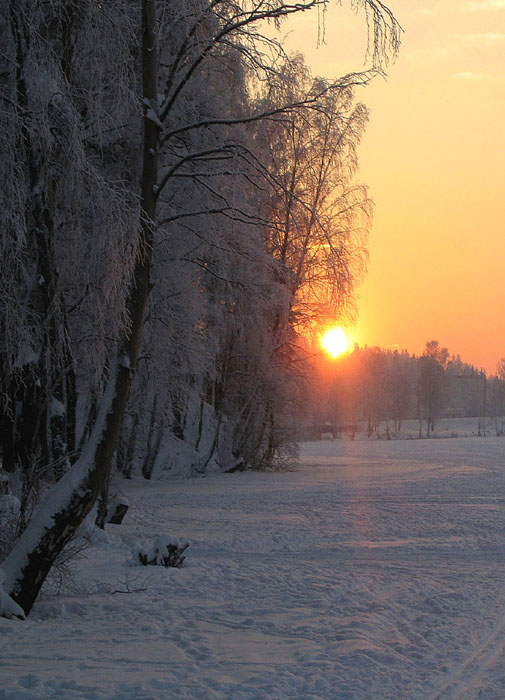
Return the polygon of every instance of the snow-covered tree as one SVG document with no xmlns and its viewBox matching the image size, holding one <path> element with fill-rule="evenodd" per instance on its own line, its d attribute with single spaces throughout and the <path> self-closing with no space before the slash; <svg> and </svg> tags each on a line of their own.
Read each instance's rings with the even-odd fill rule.
<svg viewBox="0 0 505 700">
<path fill-rule="evenodd" d="M 27 615 L 56 556 L 93 506 L 108 477 L 142 347 L 145 318 L 152 287 L 166 273 L 170 278 L 149 312 L 155 314 L 168 299 L 165 320 L 170 348 L 180 341 L 173 328 L 178 322 L 190 344 L 201 334 L 200 348 L 211 342 L 210 352 L 201 365 L 180 350 L 172 354 L 184 388 L 191 387 L 200 397 L 214 393 L 210 404 L 217 420 L 217 438 L 221 424 L 240 405 L 242 426 L 248 425 L 248 411 L 271 380 L 272 339 L 263 354 L 263 338 L 278 339 L 282 314 L 274 306 L 276 267 L 264 246 L 265 212 L 247 209 L 269 171 L 235 128 L 296 111 L 326 95 L 326 86 L 294 103 L 277 102 L 266 109 L 250 98 L 247 89 L 238 90 L 235 102 L 225 95 L 224 81 L 213 76 L 233 72 L 238 83 L 275 75 L 283 47 L 261 33 L 261 23 L 321 5 L 317 0 L 291 4 L 275 0 L 262 1 L 180 2 L 116 0 L 108 4 L 70 0 L 23 0 L 2 5 L 8 61 L 1 93 L 7 121 L 4 142 L 7 199 L 3 244 L 11 266 L 2 301 L 2 323 L 7 337 L 2 364 L 3 417 L 14 433 L 24 424 L 12 410 L 21 386 L 22 400 L 37 416 L 28 418 L 35 433 L 45 436 L 51 423 L 51 443 L 58 452 L 41 460 L 57 460 L 56 482 L 2 566 L 2 614 L 11 614 L 14 601 Z M 98 405 L 72 467 L 68 427 L 73 377 L 79 375 L 82 403 L 94 392 Z M 374 0 L 360 0 L 373 26 L 371 45 L 374 59 L 397 42 L 397 26 L 388 9 Z M 259 431 L 241 430 L 241 441 L 251 433 L 261 444 L 273 410 L 270 387 L 252 416 Z M 225 189 L 232 179 L 249 181 L 250 189 L 243 194 Z M 241 372 L 240 388 L 248 387 L 238 404 L 231 400 Z M 234 362 L 243 354 L 238 371 L 222 368 L 227 356 Z M 208 100 L 193 100 L 197 89 L 212 94 L 214 83 L 218 89 Z M 168 412 L 182 409 L 175 386 Z M 194 308 L 184 324 L 182 314 L 189 298 Z M 219 388 L 227 406 L 225 413 L 215 399 Z M 155 413 L 167 407 L 164 395 L 156 403 Z M 90 351 L 95 362 L 74 362 Z M 36 445 L 24 461 L 31 467 Z M 274 59 L 269 64 L 265 47 L 273 51 Z M 258 293 L 247 307 L 255 282 Z M 40 408 L 49 399 L 52 409 Z"/>
<path fill-rule="evenodd" d="M 268 92 L 268 99 L 306 103 L 290 115 L 264 125 L 265 141 L 268 145 L 270 169 L 276 185 L 272 190 L 270 209 L 272 224 L 269 230 L 268 246 L 272 254 L 286 268 L 293 312 L 298 327 L 307 329 L 346 314 L 346 308 L 352 308 L 352 291 L 355 283 L 363 273 L 366 256 L 365 246 L 370 205 L 366 188 L 354 182 L 357 165 L 356 151 L 368 117 L 365 106 L 354 103 L 353 84 L 368 82 L 370 74 L 350 75 L 333 82 L 312 78 L 301 56 L 296 56 L 283 65 L 282 78 Z"/>
</svg>

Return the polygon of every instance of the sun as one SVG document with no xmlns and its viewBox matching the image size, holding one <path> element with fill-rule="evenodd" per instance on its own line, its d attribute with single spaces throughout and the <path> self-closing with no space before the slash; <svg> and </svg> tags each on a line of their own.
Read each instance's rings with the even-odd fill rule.
<svg viewBox="0 0 505 700">
<path fill-rule="evenodd" d="M 348 351 L 350 345 L 350 341 L 348 336 L 342 327 L 336 326 L 337 327 L 330 328 L 323 336 L 321 340 L 321 344 L 324 350 L 331 356 L 335 358 Z"/>
</svg>

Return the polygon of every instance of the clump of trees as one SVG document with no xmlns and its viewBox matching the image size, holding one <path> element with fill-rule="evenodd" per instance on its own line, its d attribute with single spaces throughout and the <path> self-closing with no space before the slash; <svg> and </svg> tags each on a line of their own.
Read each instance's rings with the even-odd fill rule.
<svg viewBox="0 0 505 700">
<path fill-rule="evenodd" d="M 353 352 L 340 358 L 336 362 L 321 356 L 317 357 L 312 366 L 312 388 L 305 415 L 298 417 L 299 423 L 306 423 L 306 436 L 316 437 L 323 432 L 330 432 L 334 435 L 341 435 L 344 431 L 352 436 L 356 435 L 358 422 L 366 425 L 366 435 L 390 437 L 401 432 L 402 421 L 416 419 L 419 423 L 419 437 L 433 435 L 436 429 L 436 420 L 442 417 L 477 417 L 477 435 L 486 435 L 486 417 L 493 419 L 497 435 L 503 434 L 505 379 L 503 360 L 498 364 L 497 375 L 489 378 L 482 371 L 454 356 L 436 340 L 429 340 L 421 356 L 410 355 L 406 350 L 402 352 L 356 346 Z"/>
<path fill-rule="evenodd" d="M 296 343 L 299 324 L 311 324 L 328 304 L 341 309 L 350 302 L 354 280 L 363 271 L 369 203 L 364 189 L 354 184 L 356 151 L 366 120 L 366 110 L 354 102 L 354 86 L 368 83 L 398 46 L 398 25 L 388 8 L 374 0 L 357 0 L 368 21 L 371 64 L 368 70 L 333 81 L 312 78 L 300 57 L 289 57 L 265 26 L 295 13 L 319 8 L 324 2 L 167 0 L 112 0 L 104 4 L 85 0 L 21 0 L 0 5 L 0 25 L 3 66 L 0 80 L 1 230 L 2 275 L 0 281 L 0 410 L 2 467 L 20 487 L 19 539 L 1 566 L 0 614 L 28 614 L 51 565 L 101 495 L 105 499 L 113 462 L 126 477 L 137 462 L 148 479 L 168 444 L 177 445 L 188 470 L 263 468 L 280 459 L 288 441 L 289 417 L 300 391 L 297 379 L 303 354 Z"/>
</svg>

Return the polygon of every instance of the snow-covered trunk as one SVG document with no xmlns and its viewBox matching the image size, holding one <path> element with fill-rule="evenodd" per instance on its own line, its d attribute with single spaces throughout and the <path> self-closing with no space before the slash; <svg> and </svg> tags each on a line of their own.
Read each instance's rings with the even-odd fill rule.
<svg viewBox="0 0 505 700">
<path fill-rule="evenodd" d="M 130 325 L 120 348 L 118 360 L 112 368 L 96 422 L 89 439 L 76 463 L 52 489 L 12 551 L 2 564 L 0 577 L 5 592 L 28 615 L 46 577 L 58 554 L 71 538 L 93 506 L 109 474 L 127 403 L 133 374 L 140 350 L 146 305 L 151 286 L 150 279 L 158 166 L 159 128 L 151 113 L 157 113 L 157 51 L 155 31 L 155 0 L 142 0 L 142 76 L 144 104 L 144 132 L 141 189 L 141 215 L 139 245 L 127 307 L 130 319 Z M 1 595 L 0 615 L 9 615 L 9 606 L 5 604 L 6 595 Z"/>
<path fill-rule="evenodd" d="M 4 576 L 4 589 L 17 604 L 28 614 L 56 557 L 73 535 L 95 502 L 103 482 L 107 475 L 114 449 L 114 434 L 118 414 L 127 402 L 125 393 L 129 373 L 127 369 L 117 367 L 111 376 L 95 428 L 85 449 L 73 468 L 53 487 L 10 554 L 2 564 Z"/>
</svg>

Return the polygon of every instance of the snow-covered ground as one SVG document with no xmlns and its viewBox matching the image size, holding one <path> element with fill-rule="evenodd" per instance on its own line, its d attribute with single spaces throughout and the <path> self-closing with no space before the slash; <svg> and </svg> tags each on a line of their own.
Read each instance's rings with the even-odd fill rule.
<svg viewBox="0 0 505 700">
<path fill-rule="evenodd" d="M 0 698 L 130 699 L 275 700 L 438 700 L 504 700 L 505 691 L 505 439 L 470 437 L 444 440 L 342 441 L 303 444 L 297 471 L 277 473 L 239 473 L 203 478 L 130 483 L 125 490 L 132 505 L 122 526 L 108 526 L 109 542 L 95 543 L 77 563 L 74 588 L 57 597 L 44 596 L 26 622 L 0 620 Z M 190 541 L 186 563 L 180 570 L 127 565 L 134 545 L 150 545 L 157 534 L 171 534 Z"/>
</svg>

